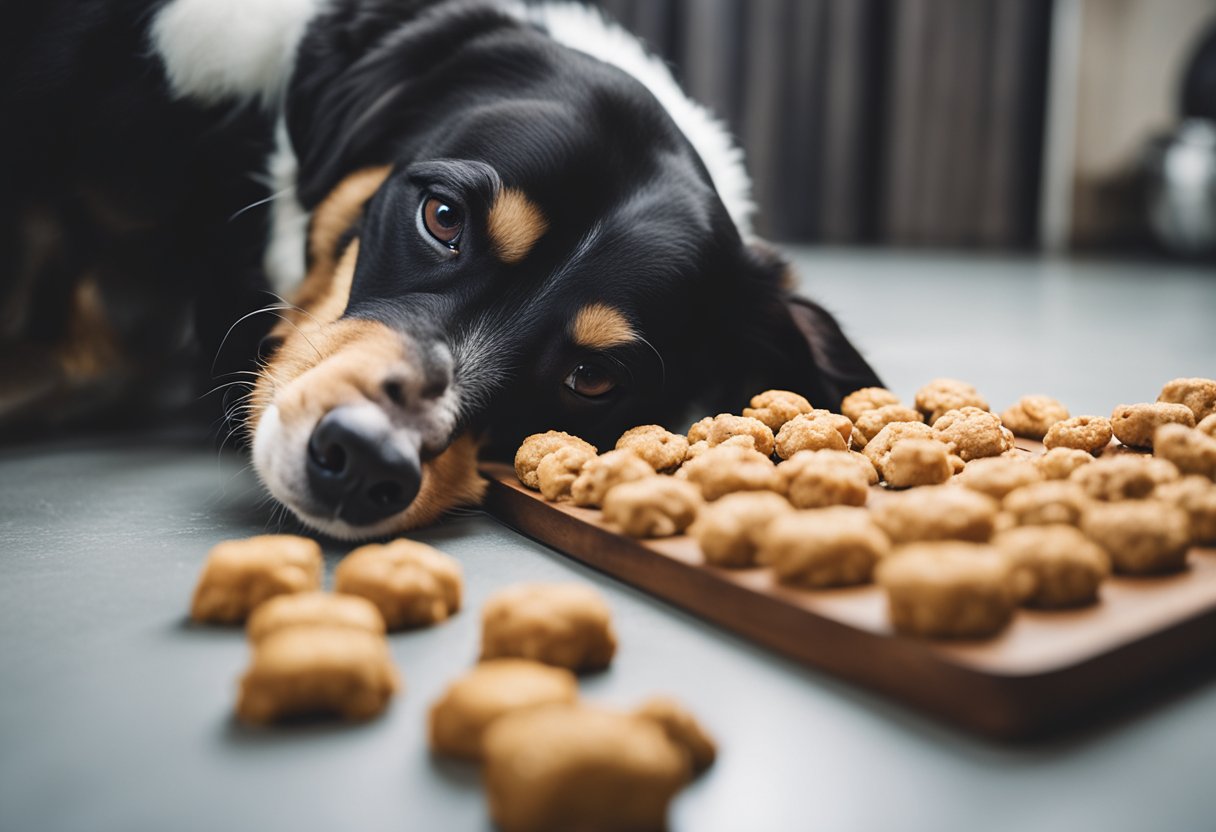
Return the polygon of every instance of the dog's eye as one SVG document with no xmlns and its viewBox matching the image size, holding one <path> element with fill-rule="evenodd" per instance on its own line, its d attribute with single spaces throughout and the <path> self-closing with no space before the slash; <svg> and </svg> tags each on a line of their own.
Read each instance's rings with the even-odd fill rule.
<svg viewBox="0 0 1216 832">
<path fill-rule="evenodd" d="M 439 242 L 447 246 L 454 248 L 458 242 L 464 227 L 464 215 L 462 209 L 439 198 L 432 196 L 425 199 L 422 208 L 423 222 L 428 233 Z"/>
<path fill-rule="evenodd" d="M 581 396 L 589 398 L 599 398 L 609 393 L 616 388 L 616 381 L 604 368 L 593 362 L 585 362 L 577 366 L 567 377 L 564 383 L 572 391 Z"/>
</svg>

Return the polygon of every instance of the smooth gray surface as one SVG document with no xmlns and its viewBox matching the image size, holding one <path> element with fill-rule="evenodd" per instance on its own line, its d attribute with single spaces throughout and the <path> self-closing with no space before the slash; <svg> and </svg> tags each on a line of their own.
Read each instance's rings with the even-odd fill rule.
<svg viewBox="0 0 1216 832">
<path fill-rule="evenodd" d="M 586 696 L 624 706 L 657 691 L 674 693 L 702 717 L 722 742 L 720 763 L 679 798 L 672 821 L 676 830 L 1199 830 L 1216 824 L 1216 789 L 1210 787 L 1216 736 L 1216 685 L 1209 683 L 1084 735 L 1016 748 L 972 739 L 852 687 L 786 662 L 587 570 L 479 515 L 459 517 L 416 536 L 460 558 L 467 572 L 467 610 L 442 627 L 390 638 L 408 686 L 384 718 L 364 726 L 251 731 L 230 720 L 235 684 L 248 656 L 240 632 L 190 627 L 183 619 L 204 552 L 218 540 L 275 528 L 244 461 L 187 437 L 52 442 L 0 453 L 0 830 L 123 832 L 146 830 L 480 830 L 488 827 L 474 768 L 430 761 L 423 742 L 426 706 L 475 658 L 477 611 L 486 594 L 510 582 L 585 579 L 605 591 L 616 614 L 622 649 L 611 671 L 583 682 Z M 1198 269 L 821 251 L 799 257 L 811 293 L 837 312 L 894 389 L 907 396 L 932 375 L 955 375 L 976 382 L 997 407 L 1032 389 L 1057 394 L 1079 412 L 1152 397 L 1164 379 L 1183 374 L 1216 374 L 1216 274 Z M 342 547 L 329 546 L 330 567 Z"/>
</svg>

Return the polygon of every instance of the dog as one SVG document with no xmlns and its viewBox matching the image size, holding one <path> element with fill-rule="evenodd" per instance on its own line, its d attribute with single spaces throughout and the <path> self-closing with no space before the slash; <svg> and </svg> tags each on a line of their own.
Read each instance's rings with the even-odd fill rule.
<svg viewBox="0 0 1216 832">
<path fill-rule="evenodd" d="M 249 437 L 255 470 L 271 494 L 309 527 L 341 539 L 378 537 L 432 522 L 447 510 L 481 499 L 478 457 L 507 457 L 527 433 L 559 428 L 609 447 L 628 426 L 684 419 L 691 410 L 737 410 L 751 393 L 771 387 L 800 391 L 818 406 L 837 407 L 844 394 L 881 382 L 827 310 L 793 294 L 788 263 L 752 233 L 750 188 L 741 153 L 721 123 L 683 94 L 665 64 L 596 10 L 570 3 L 528 4 L 485 0 L 51 0 L 17 7 L 5 41 L 2 111 L 18 118 L 4 145 L 6 243 L 3 248 L 6 350 L 21 346 L 23 368 L 51 366 L 61 381 L 105 377 L 101 359 L 139 358 L 146 372 L 128 371 L 127 402 L 164 374 L 154 336 L 191 329 L 206 349 L 257 357 L 231 411 Z M 255 346 L 234 319 L 264 304 L 266 282 L 283 301 L 268 305 L 275 325 Z M 153 334 L 113 321 L 116 294 L 149 313 Z M 13 297 L 24 298 L 24 317 L 11 312 Z"/>
</svg>

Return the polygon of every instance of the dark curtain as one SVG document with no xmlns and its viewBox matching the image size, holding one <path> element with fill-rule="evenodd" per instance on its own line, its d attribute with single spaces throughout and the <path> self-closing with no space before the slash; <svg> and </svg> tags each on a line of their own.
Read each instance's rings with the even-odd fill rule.
<svg viewBox="0 0 1216 832">
<path fill-rule="evenodd" d="M 599 5 L 668 60 L 687 91 L 726 120 L 746 150 L 759 206 L 758 229 L 773 239 L 854 243 L 1026 246 L 1035 240 L 1051 0 L 599 0 Z"/>
</svg>

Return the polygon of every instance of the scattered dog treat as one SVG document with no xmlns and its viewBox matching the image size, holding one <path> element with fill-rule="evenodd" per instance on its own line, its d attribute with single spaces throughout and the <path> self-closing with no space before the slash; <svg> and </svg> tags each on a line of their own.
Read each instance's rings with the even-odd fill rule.
<svg viewBox="0 0 1216 832">
<path fill-rule="evenodd" d="M 845 397 L 841 404 L 841 413 L 855 423 L 865 412 L 891 405 L 901 405 L 899 397 L 885 388 L 870 387 L 857 390 Z"/>
<path fill-rule="evenodd" d="M 991 539 L 998 509 L 998 503 L 988 496 L 971 490 L 950 485 L 928 486 L 889 496 L 871 509 L 872 516 L 893 543 L 900 544 L 919 541 L 954 540 L 985 542 Z"/>
<path fill-rule="evenodd" d="M 1177 403 L 1187 406 L 1192 412 L 1196 423 L 1216 414 L 1216 380 L 1204 378 L 1178 378 L 1166 383 L 1157 399 L 1158 402 Z"/>
<path fill-rule="evenodd" d="M 1014 436 L 1008 429 L 1002 426 L 1000 418 L 984 409 L 968 406 L 946 412 L 933 421 L 933 432 L 935 437 L 953 447 L 955 453 L 966 462 L 979 458 L 999 456 L 1014 447 Z"/>
<path fill-rule="evenodd" d="M 686 437 L 691 446 L 701 442 L 706 442 L 708 438 L 710 425 L 713 423 L 715 417 L 708 416 L 699 420 L 692 425 L 687 433 Z"/>
<path fill-rule="evenodd" d="M 897 632 L 918 636 L 975 638 L 993 635 L 1003 629 L 1011 620 L 1019 597 L 1018 582 L 1008 558 L 988 545 L 950 541 L 939 541 L 902 546 L 880 563 L 876 571 L 876 579 L 886 592 L 891 623 Z"/>
<path fill-rule="evenodd" d="M 835 450 L 844 451 L 848 450 L 853 427 L 851 422 L 846 417 L 820 410 L 815 410 L 810 413 L 800 414 L 784 424 L 775 438 L 776 453 L 783 459 L 788 459 L 800 451 Z"/>
<path fill-rule="evenodd" d="M 1063 524 L 1078 526 L 1082 515 L 1090 501 L 1084 489 L 1077 483 L 1065 480 L 1049 480 L 1022 486 L 1008 493 L 1003 500 L 1002 509 L 1012 520 L 1015 525 L 1024 526 Z"/>
<path fill-rule="evenodd" d="M 655 722 L 662 728 L 673 743 L 686 751 L 693 773 L 701 773 L 712 765 L 717 755 L 716 743 L 688 710 L 676 700 L 663 696 L 657 696 L 647 700 L 633 712 L 636 716 Z"/>
<path fill-rule="evenodd" d="M 220 624 L 241 624 L 257 606 L 273 596 L 320 589 L 323 572 L 322 552 L 318 544 L 310 539 L 289 535 L 263 535 L 241 540 L 224 541 L 211 549 L 193 595 L 190 615 L 195 621 Z"/>
<path fill-rule="evenodd" d="M 808 400 L 800 395 L 790 391 L 778 390 L 767 390 L 753 397 L 750 402 L 750 407 L 743 409 L 742 416 L 761 420 L 775 435 L 786 422 L 800 414 L 809 413 L 814 409 Z"/>
<path fill-rule="evenodd" d="M 936 439 L 932 427 L 920 422 L 894 422 L 886 425 L 865 445 L 862 452 L 871 462 L 881 475 L 882 459 L 898 442 L 909 439 Z"/>
<path fill-rule="evenodd" d="M 1180 424 L 1190 428 L 1195 426 L 1195 417 L 1190 408 L 1182 404 L 1158 402 L 1127 405 L 1119 405 L 1113 412 L 1110 420 L 1114 436 L 1126 446 L 1151 449 L 1155 430 L 1159 427 L 1168 424 Z"/>
<path fill-rule="evenodd" d="M 256 644 L 273 634 L 289 627 L 318 626 L 353 629 L 383 636 L 386 630 L 385 621 L 378 608 L 365 598 L 341 593 L 303 592 L 277 596 L 259 605 L 249 617 L 246 628 L 247 636 L 251 643 Z"/>
<path fill-rule="evenodd" d="M 1073 525 L 1029 525 L 1004 531 L 994 537 L 992 545 L 1012 560 L 1015 566 L 1031 577 L 1030 586 L 1022 601 L 1028 605 L 1049 608 L 1079 606 L 1096 601 L 1099 585 L 1110 574 L 1110 562 L 1106 552 Z"/>
<path fill-rule="evenodd" d="M 539 488 L 539 481 L 537 477 L 537 469 L 544 457 L 562 447 L 573 446 L 582 449 L 592 455 L 599 453 L 595 447 L 581 439 L 561 431 L 549 431 L 527 437 L 517 451 L 514 462 L 515 472 L 522 484 L 535 490 Z"/>
<path fill-rule="evenodd" d="M 1070 418 L 1070 413 L 1064 405 L 1054 398 L 1043 395 L 1027 395 L 1003 412 L 1000 417 L 1002 424 L 1017 436 L 1041 441 L 1053 425 Z"/>
<path fill-rule="evenodd" d="M 386 544 L 371 544 L 356 549 L 346 556 L 336 568 L 334 574 L 335 591 L 364 597 L 377 606 L 390 631 L 429 626 L 446 620 L 460 609 L 462 594 L 462 569 L 456 560 L 427 545 L 406 539 L 399 539 Z"/>
<path fill-rule="evenodd" d="M 712 448 L 729 447 L 737 447 L 749 450 L 754 450 L 754 440 L 749 436 L 734 436 L 727 439 L 718 445 Z M 707 440 L 702 439 L 690 445 L 685 460 L 686 463 L 697 458 L 705 452 L 711 449 L 711 447 Z"/>
<path fill-rule="evenodd" d="M 483 606 L 481 660 L 509 657 L 528 659 L 578 671 L 598 670 L 608 666 L 615 652 L 616 640 L 609 608 L 598 592 L 582 584 L 528 584 L 509 587 L 492 595 Z"/>
<path fill-rule="evenodd" d="M 540 490 L 545 499 L 551 502 L 557 502 L 571 499 L 571 489 L 586 463 L 595 458 L 595 452 L 576 445 L 565 445 L 545 455 L 535 470 Z"/>
<path fill-rule="evenodd" d="M 919 412 L 902 405 L 887 405 L 863 412 L 854 421 L 854 430 L 851 437 L 854 448 L 862 449 L 887 425 L 896 422 L 920 422 L 924 420 Z"/>
<path fill-rule="evenodd" d="M 699 545 L 706 563 L 715 566 L 733 568 L 745 568 L 754 566 L 759 536 L 776 516 L 793 511 L 789 502 L 779 494 L 767 491 L 747 491 L 727 495 L 703 507 L 689 531 Z"/>
<path fill-rule="evenodd" d="M 1115 572 L 1128 575 L 1145 575 L 1177 571 L 1184 566 L 1190 541 L 1190 516 L 1183 509 L 1164 501 L 1152 500 L 1126 500 L 1118 502 L 1093 503 L 1082 517 L 1081 530 L 1092 540 L 1104 548 L 1110 557 Z"/>
<path fill-rule="evenodd" d="M 1045 480 L 1042 471 L 1028 459 L 1001 456 L 977 459 L 968 464 L 956 480 L 959 484 L 1000 500 L 1015 489 Z"/>
<path fill-rule="evenodd" d="M 491 723 L 508 713 L 546 705 L 575 703 L 579 697 L 576 677 L 568 670 L 524 659 L 500 658 L 482 662 L 451 684 L 430 709 L 428 726 L 429 744 L 434 753 L 475 760 L 482 759 L 484 733 Z"/>
<path fill-rule="evenodd" d="M 1113 436 L 1112 428 L 1109 420 L 1102 417 L 1092 416 L 1076 416 L 1052 425 L 1043 439 L 1044 446 L 1049 450 L 1057 448 L 1070 448 L 1085 451 L 1091 454 L 1096 454 L 1109 445 Z"/>
<path fill-rule="evenodd" d="M 731 440 L 736 444 L 751 448 L 767 457 L 772 454 L 774 445 L 773 431 L 763 422 L 754 418 L 729 414 L 719 414 L 710 422 L 705 440 L 707 444 L 711 448 Z M 740 440 L 740 436 L 751 440 L 746 443 Z"/>
<path fill-rule="evenodd" d="M 1154 499 L 1160 499 L 1175 505 L 1187 512 L 1190 518 L 1190 534 L 1193 541 L 1202 544 L 1216 544 L 1216 483 L 1202 476 L 1190 475 L 1179 480 L 1159 485 L 1151 495 Z"/>
<path fill-rule="evenodd" d="M 610 489 L 619 484 L 652 476 L 656 473 L 653 468 L 631 449 L 610 451 L 587 461 L 571 486 L 571 495 L 574 504 L 580 506 L 599 507 Z"/>
<path fill-rule="evenodd" d="M 879 460 L 881 478 L 892 488 L 906 488 L 944 483 L 950 479 L 962 464 L 962 459 L 952 454 L 950 446 L 935 439 L 920 439 L 912 438 L 897 442 Z"/>
<path fill-rule="evenodd" d="M 1078 484 L 1090 499 L 1104 501 L 1137 500 L 1147 497 L 1157 485 L 1178 479 L 1179 473 L 1173 464 L 1161 459 L 1128 454 L 1103 457 L 1076 470 L 1070 477 L 1069 481 Z"/>
<path fill-rule="evenodd" d="M 688 480 L 699 487 L 705 500 L 714 501 L 727 494 L 742 491 L 780 491 L 780 481 L 775 466 L 769 458 L 756 451 L 738 446 L 722 445 L 708 450 L 686 463 L 675 476 Z"/>
<path fill-rule="evenodd" d="M 801 451 L 778 465 L 776 470 L 781 482 L 781 487 L 793 507 L 806 509 L 837 505 L 864 506 L 869 494 L 869 482 L 867 476 L 849 452 L 824 450 L 820 451 Z"/>
<path fill-rule="evenodd" d="M 1190 428 L 1177 424 L 1168 424 L 1158 427 L 1154 436 L 1154 456 L 1172 462 L 1182 474 L 1196 474 L 1206 477 L 1210 480 L 1216 480 L 1216 439 L 1195 428 Z"/>
<path fill-rule="evenodd" d="M 673 433 L 658 425 L 644 425 L 627 430 L 618 440 L 615 447 L 618 450 L 628 449 L 633 451 L 658 472 L 669 472 L 675 470 L 684 462 L 690 444 L 684 436 Z"/>
<path fill-rule="evenodd" d="M 832 507 L 783 514 L 773 519 L 761 535 L 757 558 L 759 563 L 772 567 L 780 582 L 816 588 L 852 585 L 869 582 L 876 563 L 890 551 L 890 542 L 865 509 L 849 507 Z"/>
<path fill-rule="evenodd" d="M 606 523 L 628 536 L 639 538 L 664 537 L 682 533 L 694 520 L 703 501 L 699 487 L 685 480 L 656 475 L 620 484 L 609 491 L 603 501 L 603 518 Z"/>
<path fill-rule="evenodd" d="M 1092 462 L 1094 458 L 1089 451 L 1066 447 L 1056 447 L 1035 458 L 1033 462 L 1048 480 L 1059 480 L 1068 479 L 1074 470 L 1085 464 Z"/>
<path fill-rule="evenodd" d="M 926 422 L 932 427 L 942 415 L 951 410 L 956 410 L 966 407 L 973 407 L 985 411 L 989 410 L 989 405 L 973 386 L 958 380 L 946 378 L 940 378 L 932 381 L 918 390 L 915 396 L 915 408 L 925 416 Z"/>
</svg>

